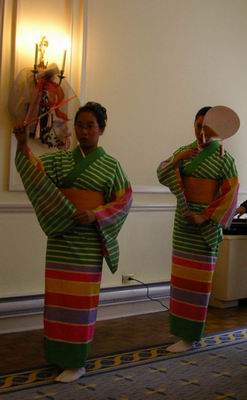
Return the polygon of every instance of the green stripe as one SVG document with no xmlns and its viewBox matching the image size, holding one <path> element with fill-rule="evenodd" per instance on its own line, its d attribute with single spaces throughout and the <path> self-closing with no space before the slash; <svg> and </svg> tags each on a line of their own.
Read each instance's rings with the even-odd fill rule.
<svg viewBox="0 0 247 400">
<path fill-rule="evenodd" d="M 171 333 L 180 338 L 190 341 L 200 340 L 200 339 L 203 335 L 205 327 L 205 323 L 201 322 L 196 322 L 180 318 L 171 314 L 170 313 L 169 319 L 170 317 L 170 325 Z"/>
<path fill-rule="evenodd" d="M 45 357 L 47 362 L 53 364 L 60 366 L 62 368 L 80 368 L 85 366 L 86 361 L 91 346 L 91 342 L 84 344 L 73 344 L 62 342 L 54 341 L 44 338 L 44 345 Z"/>
</svg>

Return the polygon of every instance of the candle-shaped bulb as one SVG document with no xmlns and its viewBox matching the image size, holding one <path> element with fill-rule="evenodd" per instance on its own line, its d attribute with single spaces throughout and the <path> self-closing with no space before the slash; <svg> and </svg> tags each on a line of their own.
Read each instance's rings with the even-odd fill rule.
<svg viewBox="0 0 247 400">
<path fill-rule="evenodd" d="M 38 45 L 36 42 L 35 49 L 35 58 L 34 65 L 37 66 L 38 62 Z"/>
<path fill-rule="evenodd" d="M 65 69 L 66 55 L 66 50 L 64 50 L 63 60 L 62 67 L 62 71 L 66 70 Z"/>
</svg>

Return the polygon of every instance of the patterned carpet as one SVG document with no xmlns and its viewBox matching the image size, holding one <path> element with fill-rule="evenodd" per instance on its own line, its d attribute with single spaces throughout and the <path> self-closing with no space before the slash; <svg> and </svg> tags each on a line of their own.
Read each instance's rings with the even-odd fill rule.
<svg viewBox="0 0 247 400">
<path fill-rule="evenodd" d="M 239 329 L 239 330 L 208 336 L 195 345 L 194 349 L 182 354 L 173 354 L 166 352 L 166 345 L 162 345 L 130 352 L 106 356 L 101 358 L 88 360 L 87 369 L 87 375 L 73 383 L 68 384 L 54 383 L 53 378 L 59 373 L 55 367 L 46 367 L 0 376 L 0 397 L 4 400 L 115 400 L 168 400 L 247 400 L 247 329 Z"/>
</svg>

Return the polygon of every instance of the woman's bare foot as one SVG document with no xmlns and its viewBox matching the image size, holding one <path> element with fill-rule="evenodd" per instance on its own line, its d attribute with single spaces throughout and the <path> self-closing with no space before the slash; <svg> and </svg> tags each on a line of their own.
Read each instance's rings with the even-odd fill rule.
<svg viewBox="0 0 247 400">
<path fill-rule="evenodd" d="M 82 376 L 85 375 L 86 371 L 84 367 L 76 369 L 66 369 L 54 379 L 56 380 L 54 381 L 67 383 L 72 382 L 78 379 Z"/>
</svg>

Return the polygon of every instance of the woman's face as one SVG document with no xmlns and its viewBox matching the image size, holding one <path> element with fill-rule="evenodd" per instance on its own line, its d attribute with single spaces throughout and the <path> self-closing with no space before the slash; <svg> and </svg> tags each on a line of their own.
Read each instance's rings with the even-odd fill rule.
<svg viewBox="0 0 247 400">
<path fill-rule="evenodd" d="M 200 146 L 201 145 L 203 144 L 203 142 L 202 128 L 203 124 L 204 116 L 200 116 L 195 120 L 194 127 L 195 131 L 195 135 Z"/>
<path fill-rule="evenodd" d="M 194 124 L 195 130 L 195 134 L 200 147 L 204 147 L 208 145 L 214 138 L 218 138 L 218 136 L 216 132 L 208 126 L 204 125 L 203 129 L 202 129 L 204 118 L 204 116 L 199 116 L 196 120 Z"/>
<path fill-rule="evenodd" d="M 86 154 L 93 150 L 97 147 L 99 138 L 103 133 L 103 129 L 99 128 L 97 120 L 95 116 L 92 112 L 86 111 L 82 111 L 78 116 L 75 125 L 75 131 L 77 139 L 81 147 Z"/>
</svg>

